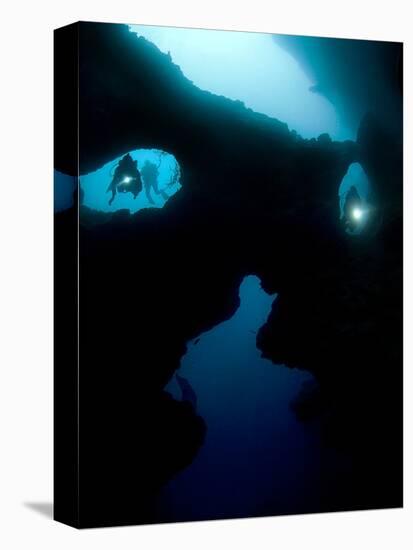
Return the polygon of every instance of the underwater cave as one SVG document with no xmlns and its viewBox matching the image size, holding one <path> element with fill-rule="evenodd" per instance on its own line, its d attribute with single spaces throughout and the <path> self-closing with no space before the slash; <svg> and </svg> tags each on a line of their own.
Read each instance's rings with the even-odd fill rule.
<svg viewBox="0 0 413 550">
<path fill-rule="evenodd" d="M 401 493 L 400 417 L 401 335 L 402 179 L 398 134 L 378 132 L 383 110 L 376 108 L 376 117 L 361 120 L 365 83 L 380 89 L 378 78 L 362 79 L 366 67 L 376 67 L 369 52 L 351 57 L 361 59 L 359 85 L 348 91 L 348 50 L 364 53 L 363 45 L 349 41 L 321 43 L 318 53 L 297 36 L 291 46 L 301 63 L 275 45 L 285 38 L 222 32 L 219 52 L 203 38 L 211 34 L 193 30 L 197 39 L 181 49 L 179 34 L 187 30 L 157 29 L 157 41 L 148 27 L 132 33 L 129 27 L 82 24 L 81 45 L 85 57 L 81 67 L 80 122 L 83 155 L 72 164 L 61 138 L 56 151 L 55 235 L 62 282 L 71 271 L 80 276 L 66 251 L 78 246 L 80 271 L 82 366 L 83 395 L 93 396 L 83 407 L 82 447 L 90 458 L 83 462 L 82 497 L 89 511 L 82 524 L 162 521 L 328 511 L 400 505 Z M 56 290 L 64 323 L 73 300 L 64 283 Z M 387 211 L 380 232 L 370 241 L 374 204 Z M 73 204 L 77 179 L 62 173 L 80 174 L 80 210 L 61 212 Z M 398 95 L 391 104 L 383 91 L 376 106 L 397 114 Z M 149 163 L 156 167 L 156 187 L 145 183 L 144 167 Z M 67 105 L 59 109 L 59 128 L 66 128 Z M 185 188 L 163 209 L 164 204 L 181 189 L 180 168 L 185 172 Z M 137 174 L 117 170 L 124 158 Z M 112 82 L 116 81 L 123 93 L 113 95 Z M 383 62 L 383 83 L 391 65 Z M 61 345 L 62 362 L 66 361 L 66 349 Z M 369 178 L 376 193 L 372 202 Z M 334 102 L 335 89 L 344 90 Z M 312 387 L 299 388 L 310 379 Z M 58 337 L 67 342 L 63 329 Z"/>
<path fill-rule="evenodd" d="M 368 178 L 363 168 L 360 163 L 354 162 L 349 167 L 340 184 L 339 191 L 340 218 L 344 224 L 347 233 L 353 235 L 358 235 L 363 232 L 372 216 L 373 211 L 372 198 L 372 189 Z"/>
<path fill-rule="evenodd" d="M 116 169 L 121 161 L 126 155 L 121 156 L 106 164 L 98 170 L 81 177 L 80 182 L 83 193 L 82 204 L 92 209 L 107 212 L 112 212 L 122 209 L 126 209 L 133 213 L 146 208 L 162 208 L 171 196 L 177 193 L 181 189 L 180 178 L 180 166 L 173 155 L 159 149 L 139 149 L 128 153 L 135 163 L 141 179 L 141 184 L 134 195 L 133 182 L 134 178 L 130 175 L 122 174 L 122 178 L 117 185 L 117 191 L 112 201 L 111 196 L 111 187 Z"/>
<path fill-rule="evenodd" d="M 81 192 L 80 203 L 93 210 L 103 212 L 113 212 L 124 209 L 134 213 L 146 208 L 162 208 L 170 198 L 181 189 L 181 171 L 180 166 L 173 155 L 159 149 L 139 149 L 120 156 L 94 171 L 80 177 L 80 186 Z M 55 212 L 66 210 L 72 206 L 77 178 L 56 170 L 54 170 L 54 208 Z M 121 162 L 128 155 L 136 164 L 137 174 L 122 173 L 122 168 L 118 172 L 122 177 L 115 180 L 115 172 Z M 114 189 L 115 193 L 110 192 Z"/>
</svg>

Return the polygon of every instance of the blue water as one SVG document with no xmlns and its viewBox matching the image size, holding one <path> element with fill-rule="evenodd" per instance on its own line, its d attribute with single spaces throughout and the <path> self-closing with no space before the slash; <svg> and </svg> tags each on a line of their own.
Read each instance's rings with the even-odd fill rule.
<svg viewBox="0 0 413 550">
<path fill-rule="evenodd" d="M 157 195 L 152 191 L 152 197 L 155 204 L 151 204 L 147 198 L 144 190 L 134 199 L 131 193 L 118 193 L 110 206 L 109 201 L 112 193 L 107 193 L 107 189 L 112 179 L 113 172 L 122 157 L 118 157 L 101 168 L 94 172 L 81 177 L 80 182 L 84 194 L 83 203 L 86 206 L 96 210 L 108 212 L 113 212 L 120 209 L 127 209 L 134 213 L 144 208 L 162 208 L 166 201 L 161 195 Z M 174 156 L 170 154 L 157 150 L 151 150 L 142 149 L 129 152 L 133 159 L 138 161 L 138 169 L 143 167 L 146 160 L 153 162 L 157 165 L 160 161 L 158 183 L 159 189 L 165 191 L 170 197 L 177 193 L 181 187 L 179 180 L 172 186 L 169 185 L 174 173 L 178 166 Z"/>
<path fill-rule="evenodd" d="M 360 198 L 360 209 L 362 213 L 362 217 L 358 221 L 358 227 L 352 231 L 346 231 L 356 235 L 362 233 L 371 218 L 371 216 L 374 212 L 372 189 L 370 182 L 362 166 L 358 163 L 352 163 L 349 167 L 340 185 L 339 189 L 340 215 L 343 220 L 344 216 L 344 206 L 347 194 L 353 185 L 356 189 Z"/>
<path fill-rule="evenodd" d="M 190 520 L 257 515 L 270 509 L 274 513 L 296 512 L 308 503 L 317 502 L 321 469 L 328 470 L 337 466 L 329 451 L 322 445 L 318 425 L 299 422 L 290 407 L 291 400 L 295 398 L 304 384 L 314 380 L 310 374 L 271 363 L 262 357 L 256 346 L 256 331 L 264 324 L 276 297 L 265 293 L 257 276 L 247 276 L 240 287 L 240 307 L 232 318 L 202 335 L 197 343 L 191 341 L 178 373 L 187 379 L 196 393 L 198 412 L 208 425 L 204 444 L 192 464 L 173 479 L 164 489 L 161 500 L 164 514 L 170 520 Z M 182 399 L 179 387 L 174 377 L 166 388 L 177 399 Z"/>
<path fill-rule="evenodd" d="M 343 179 L 339 188 L 339 196 L 344 197 L 349 190 L 351 186 L 355 186 L 360 196 L 364 201 L 368 201 L 370 197 L 371 191 L 371 186 L 367 176 L 363 168 L 360 163 L 355 162 L 350 165 Z"/>
<path fill-rule="evenodd" d="M 335 139 L 354 139 L 355 135 L 340 124 L 335 106 L 323 96 L 310 90 L 316 84 L 293 57 L 279 45 L 275 43 L 271 34 L 137 25 L 131 25 L 131 30 L 155 44 L 162 51 L 170 55 L 173 62 L 179 66 L 186 77 L 198 87 L 216 94 L 244 102 L 247 107 L 287 123 L 290 129 L 294 129 L 304 138 L 311 138 L 327 132 Z"/>
<path fill-rule="evenodd" d="M 77 178 L 68 175 L 58 171 L 54 169 L 54 211 L 57 212 L 65 210 L 69 208 L 73 205 L 74 196 L 74 192 L 77 186 Z"/>
</svg>

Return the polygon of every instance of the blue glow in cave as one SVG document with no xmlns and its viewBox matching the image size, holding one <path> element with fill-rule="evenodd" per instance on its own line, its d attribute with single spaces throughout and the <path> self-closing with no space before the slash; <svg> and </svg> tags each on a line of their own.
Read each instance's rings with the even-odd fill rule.
<svg viewBox="0 0 413 550">
<path fill-rule="evenodd" d="M 341 183 L 338 191 L 340 203 L 340 212 L 343 216 L 343 208 L 347 193 L 352 186 L 354 186 L 363 202 L 366 204 L 370 202 L 372 190 L 369 180 L 363 168 L 360 163 L 352 163 L 349 167 Z"/>
<path fill-rule="evenodd" d="M 355 162 L 350 165 L 347 172 L 344 177 L 342 181 L 339 189 L 339 193 L 340 197 L 346 194 L 351 186 L 355 186 L 358 192 L 363 199 L 367 200 L 371 193 L 371 188 L 369 180 L 363 168 L 360 163 Z"/>
<path fill-rule="evenodd" d="M 355 138 L 340 128 L 335 108 L 325 97 L 310 90 L 315 84 L 291 54 L 274 42 L 272 34 L 180 28 L 131 25 L 131 30 L 155 44 L 160 50 L 171 55 L 172 61 L 180 67 L 185 76 L 201 89 L 236 100 L 242 101 L 247 107 L 286 123 L 291 130 L 295 130 L 304 138 L 316 137 L 322 133 L 329 133 L 333 139 L 349 139 Z"/>
<path fill-rule="evenodd" d="M 76 178 L 63 173 L 56 170 L 54 170 L 54 211 L 57 212 L 65 210 L 69 208 L 73 205 L 73 200 L 74 194 L 76 187 Z"/>
<path fill-rule="evenodd" d="M 149 199 L 145 191 L 145 186 L 135 199 L 131 193 L 117 193 L 112 203 L 109 204 L 111 193 L 106 191 L 112 180 L 115 168 L 124 155 L 121 156 L 106 164 L 101 168 L 80 178 L 80 183 L 83 193 L 83 205 L 95 210 L 107 212 L 112 212 L 122 209 L 128 209 L 132 213 L 147 208 L 162 208 L 170 197 L 177 193 L 181 187 L 179 166 L 174 156 L 166 152 L 154 149 L 140 149 L 129 153 L 133 160 L 137 160 L 137 166 L 140 173 L 147 160 L 158 167 L 158 182 L 159 194 L 151 190 Z"/>
<path fill-rule="evenodd" d="M 325 476 L 338 479 L 347 466 L 345 462 L 338 460 L 337 452 L 322 445 L 319 421 L 310 424 L 299 422 L 291 407 L 291 402 L 303 387 L 317 384 L 312 375 L 303 371 L 273 364 L 270 360 L 264 359 L 256 346 L 257 331 L 265 324 L 276 296 L 267 294 L 256 276 L 246 276 L 240 286 L 240 305 L 233 317 L 201 335 L 190 342 L 177 374 L 187 380 L 196 396 L 197 411 L 207 423 L 207 431 L 205 441 L 194 461 L 163 488 L 161 500 L 163 513 L 172 520 L 181 517 L 196 520 L 233 516 L 238 517 L 255 515 L 257 502 L 271 504 L 272 508 L 293 512 L 312 500 L 318 488 L 321 467 Z M 185 399 L 175 376 L 165 388 L 178 400 Z"/>
</svg>

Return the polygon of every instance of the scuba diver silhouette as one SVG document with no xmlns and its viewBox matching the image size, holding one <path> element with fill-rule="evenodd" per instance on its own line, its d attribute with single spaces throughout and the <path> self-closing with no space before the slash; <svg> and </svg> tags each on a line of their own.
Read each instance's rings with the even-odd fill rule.
<svg viewBox="0 0 413 550">
<path fill-rule="evenodd" d="M 148 200 L 151 204 L 155 204 L 155 203 L 151 195 L 151 190 L 153 190 L 156 195 L 161 195 L 165 201 L 169 199 L 169 195 L 164 191 L 159 189 L 158 184 L 158 180 L 160 161 L 157 166 L 150 161 L 146 160 L 141 172 L 142 177 L 146 195 Z"/>
<path fill-rule="evenodd" d="M 112 196 L 109 201 L 109 205 L 111 205 L 117 193 L 132 193 L 135 200 L 137 196 L 141 191 L 143 187 L 141 177 L 137 165 L 137 161 L 132 159 L 131 155 L 128 153 L 120 160 L 116 168 L 111 182 L 108 187 L 106 192 L 112 192 Z"/>
<path fill-rule="evenodd" d="M 352 233 L 356 231 L 359 226 L 363 210 L 362 211 L 363 205 L 362 200 L 355 186 L 351 186 L 344 198 L 343 212 L 341 217 L 344 221 L 344 224 L 347 230 L 348 230 Z"/>
</svg>

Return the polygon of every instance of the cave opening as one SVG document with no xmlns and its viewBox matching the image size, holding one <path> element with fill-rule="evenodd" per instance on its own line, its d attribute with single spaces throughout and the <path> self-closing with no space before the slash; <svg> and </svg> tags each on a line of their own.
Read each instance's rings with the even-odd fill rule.
<svg viewBox="0 0 413 550">
<path fill-rule="evenodd" d="M 355 137 L 339 124 L 335 105 L 320 93 L 315 93 L 316 81 L 285 48 L 274 40 L 274 36 L 270 34 L 235 31 L 226 31 L 140 25 L 130 25 L 130 31 L 153 44 L 179 66 L 183 74 L 198 88 L 233 100 L 240 101 L 257 113 L 261 113 L 284 122 L 304 138 L 309 139 L 327 132 L 335 139 L 351 139 Z"/>
<path fill-rule="evenodd" d="M 355 162 L 350 165 L 347 172 L 341 182 L 338 192 L 339 196 L 340 218 L 348 234 L 355 235 L 362 233 L 373 213 L 373 207 L 371 198 L 372 194 L 371 186 L 368 177 L 360 163 Z"/>
<path fill-rule="evenodd" d="M 309 504 L 318 488 L 320 461 L 325 461 L 332 479 L 339 479 L 340 465 L 334 452 L 322 443 L 319 420 L 313 419 L 311 425 L 301 422 L 294 412 L 293 404 L 307 387 L 317 387 L 316 379 L 308 372 L 275 364 L 263 357 L 256 344 L 257 333 L 266 322 L 277 295 L 267 293 L 262 287 L 260 279 L 254 275 L 246 275 L 241 283 L 239 290 L 240 304 L 233 316 L 190 341 L 178 371 L 165 388 L 177 400 L 188 400 L 188 392 L 182 389 L 182 380 L 190 387 L 195 398 L 197 411 L 207 423 L 207 432 L 204 444 L 192 463 L 172 479 L 162 490 L 158 506 L 168 514 L 174 514 L 173 518 L 186 517 L 192 521 L 214 517 L 240 517 L 251 514 L 257 502 L 267 510 L 281 510 L 279 502 L 283 502 L 283 509 L 293 510 L 304 503 Z"/>
<path fill-rule="evenodd" d="M 174 155 L 159 149 L 137 149 L 115 159 L 93 172 L 80 177 L 80 184 L 82 191 L 82 204 L 94 210 L 106 212 L 114 212 L 122 209 L 126 209 L 133 213 L 149 208 L 163 208 L 167 201 L 181 189 L 181 171 L 180 166 Z M 130 170 L 123 167 L 129 162 Z"/>
</svg>

